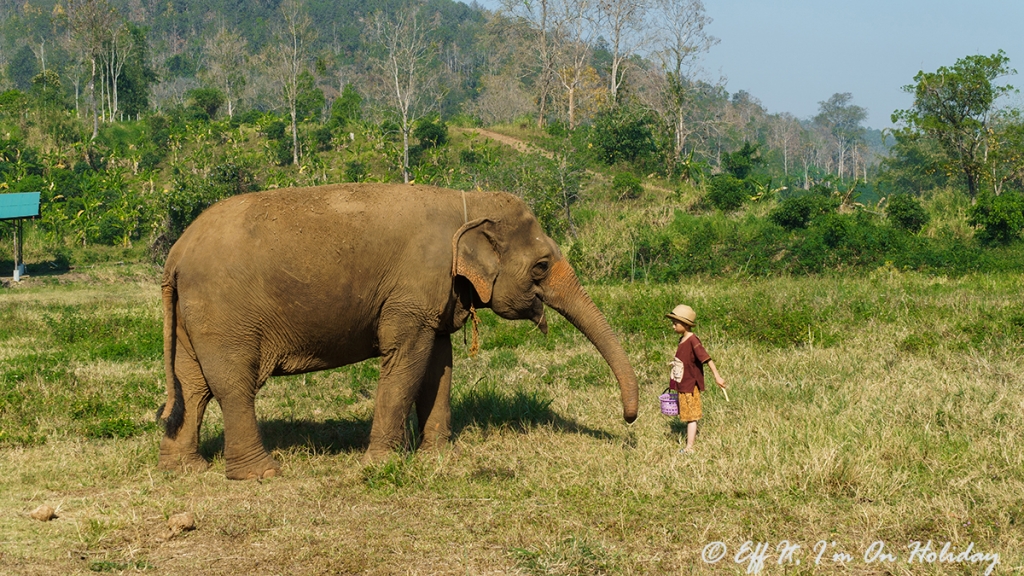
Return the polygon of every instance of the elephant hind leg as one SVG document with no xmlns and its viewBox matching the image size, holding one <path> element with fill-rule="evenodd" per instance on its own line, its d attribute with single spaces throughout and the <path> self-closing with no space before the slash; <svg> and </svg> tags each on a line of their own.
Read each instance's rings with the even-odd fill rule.
<svg viewBox="0 0 1024 576">
<path fill-rule="evenodd" d="M 166 433 L 161 442 L 158 468 L 162 470 L 187 470 L 202 471 L 208 469 L 209 463 L 199 454 L 199 443 L 201 423 L 208 403 L 212 395 L 198 362 L 191 355 L 182 353 L 176 356 L 174 368 L 175 376 L 178 383 L 175 402 L 167 419 Z M 178 350 L 183 350 L 179 342 Z"/>
</svg>

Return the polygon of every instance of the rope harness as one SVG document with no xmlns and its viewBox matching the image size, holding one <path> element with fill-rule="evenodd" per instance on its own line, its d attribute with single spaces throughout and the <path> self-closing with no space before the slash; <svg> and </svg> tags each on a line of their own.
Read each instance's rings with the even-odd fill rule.
<svg viewBox="0 0 1024 576">
<path fill-rule="evenodd" d="M 473 337 L 469 352 L 470 357 L 475 357 L 478 352 L 480 347 L 479 334 L 479 330 L 478 326 L 480 322 L 476 312 L 475 305 L 471 302 L 470 310 L 472 330 Z M 468 211 L 465 191 L 463 189 L 462 194 L 462 199 L 464 215 L 464 225 L 468 223 Z M 464 327 L 464 345 L 466 342 L 465 325 Z"/>
</svg>

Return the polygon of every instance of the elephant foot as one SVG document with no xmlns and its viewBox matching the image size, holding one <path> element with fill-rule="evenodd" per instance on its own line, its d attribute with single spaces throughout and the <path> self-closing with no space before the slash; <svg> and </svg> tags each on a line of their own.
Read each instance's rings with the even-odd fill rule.
<svg viewBox="0 0 1024 576">
<path fill-rule="evenodd" d="M 361 463 L 365 466 L 384 462 L 395 456 L 396 452 L 395 450 L 387 447 L 381 448 L 371 445 L 361 459 Z"/>
<path fill-rule="evenodd" d="M 177 454 L 162 451 L 159 456 L 158 469 L 164 471 L 197 472 L 203 472 L 210 468 L 210 464 L 207 460 L 197 453 Z"/>
<path fill-rule="evenodd" d="M 436 439 L 424 439 L 418 448 L 418 452 L 439 453 L 452 451 L 453 447 L 448 436 L 444 436 Z"/>
<path fill-rule="evenodd" d="M 254 462 L 247 463 L 235 464 L 228 462 L 225 473 L 227 478 L 233 480 L 248 480 L 269 478 L 280 475 L 280 464 L 272 457 L 268 454 Z"/>
</svg>

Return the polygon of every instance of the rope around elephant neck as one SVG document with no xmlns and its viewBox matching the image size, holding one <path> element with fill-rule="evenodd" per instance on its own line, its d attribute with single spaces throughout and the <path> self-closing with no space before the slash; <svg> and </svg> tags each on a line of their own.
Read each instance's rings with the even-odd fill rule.
<svg viewBox="0 0 1024 576">
<path fill-rule="evenodd" d="M 479 330 L 478 326 L 480 322 L 476 312 L 475 305 L 471 303 L 470 307 L 470 311 L 472 331 L 472 344 L 469 351 L 470 357 L 474 357 L 479 351 L 480 346 L 479 335 Z M 462 194 L 462 198 L 464 214 L 464 224 L 468 223 L 468 211 L 465 191 L 463 189 Z M 465 339 L 465 331 L 464 333 L 464 341 Z"/>
</svg>

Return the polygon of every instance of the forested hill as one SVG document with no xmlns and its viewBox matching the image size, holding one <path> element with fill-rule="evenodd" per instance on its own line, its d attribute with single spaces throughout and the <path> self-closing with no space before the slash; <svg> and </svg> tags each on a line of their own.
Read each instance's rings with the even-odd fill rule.
<svg viewBox="0 0 1024 576">
<path fill-rule="evenodd" d="M 194 72 L 200 65 L 204 43 L 221 29 L 233 30 L 245 39 L 250 50 L 257 53 L 273 40 L 274 23 L 281 20 L 280 0 L 110 0 L 109 4 L 128 21 L 145 29 L 154 61 L 159 64 L 175 56 L 184 55 L 171 73 Z M 360 50 L 368 14 L 395 8 L 396 2 L 385 0 L 306 0 L 302 7 L 315 25 L 316 34 L 311 47 L 313 53 L 328 53 L 336 57 L 338 64 L 352 63 Z M 77 4 L 66 0 L 3 0 L 0 4 L 0 18 L 3 34 L 2 47 L 8 55 L 19 45 L 29 42 L 39 44 L 49 39 L 49 50 L 61 51 L 60 39 L 52 37 L 60 25 L 59 19 Z M 434 38 L 440 42 L 459 43 L 470 47 L 486 19 L 484 10 L 475 4 L 471 6 L 450 0 L 430 0 L 422 4 L 421 11 L 432 19 Z"/>
<path fill-rule="evenodd" d="M 947 125 L 933 113 L 949 104 L 926 74 L 914 79 L 922 96 L 911 110 L 893 111 L 903 124 L 888 142 L 863 124 L 867 115 L 852 93 L 834 93 L 811 119 L 766 109 L 753 93 L 735 92 L 697 73 L 702 58 L 718 41 L 705 28 L 712 18 L 700 0 L 605 1 L 547 0 L 508 3 L 499 13 L 449 0 L 0 0 L 0 116 L 7 150 L 36 149 L 46 154 L 90 156 L 89 166 L 98 167 L 102 146 L 118 149 L 102 133 L 131 126 L 158 135 L 173 128 L 187 135 L 205 122 L 244 124 L 275 143 L 266 145 L 277 164 L 301 167 L 305 158 L 351 145 L 358 137 L 377 134 L 402 146 L 401 179 L 410 179 L 417 157 L 409 152 L 442 125 L 532 127 L 540 137 L 585 144 L 604 165 L 636 174 L 705 185 L 712 176 L 761 177 L 760 189 L 733 185 L 738 194 L 751 198 L 818 190 L 871 203 L 895 193 L 965 186 L 969 197 L 1024 187 L 1024 123 L 1020 110 L 992 108 L 1012 88 L 993 84 L 1010 66 L 1005 54 L 967 57 L 933 75 L 939 80 L 960 82 L 966 101 L 987 103 L 963 123 Z M 966 151 L 946 144 L 959 142 L 976 143 Z"/>
</svg>

